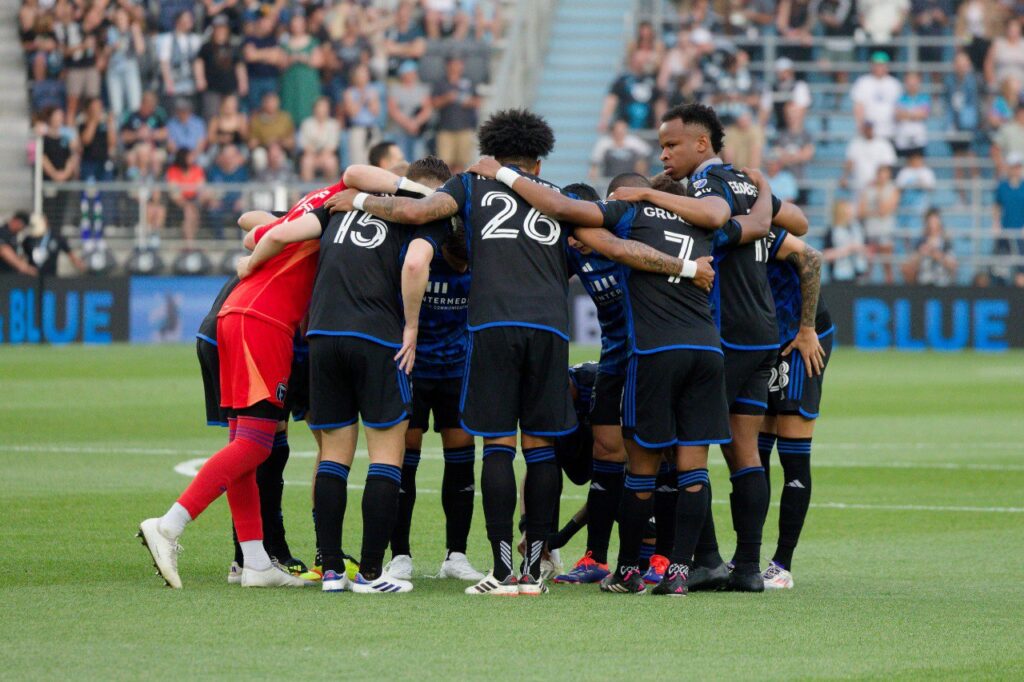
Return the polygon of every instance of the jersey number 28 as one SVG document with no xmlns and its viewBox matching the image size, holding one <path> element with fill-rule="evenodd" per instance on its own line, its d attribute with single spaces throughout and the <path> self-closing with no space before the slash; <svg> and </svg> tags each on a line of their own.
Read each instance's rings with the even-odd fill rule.
<svg viewBox="0 0 1024 682">
<path fill-rule="evenodd" d="M 486 193 L 481 200 L 481 206 L 489 207 L 499 202 L 502 206 L 498 211 L 484 226 L 481 232 L 481 239 L 498 239 L 503 238 L 514 239 L 518 238 L 519 230 L 515 227 L 503 227 L 504 223 L 508 222 L 516 213 L 518 205 L 516 200 L 508 194 L 503 192 L 492 191 Z M 546 216 L 531 208 L 523 221 L 523 230 L 528 237 L 544 245 L 553 245 L 559 241 L 561 230 L 558 221 Z M 537 227 L 545 223 L 548 227 L 546 234 L 541 232 Z"/>
</svg>

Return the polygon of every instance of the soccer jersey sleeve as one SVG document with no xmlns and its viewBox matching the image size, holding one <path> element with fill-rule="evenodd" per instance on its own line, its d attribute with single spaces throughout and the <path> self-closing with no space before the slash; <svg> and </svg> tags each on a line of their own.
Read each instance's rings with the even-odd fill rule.
<svg viewBox="0 0 1024 682">
<path fill-rule="evenodd" d="M 452 228 L 450 220 L 439 220 L 418 227 L 413 235 L 413 239 L 422 239 L 430 243 L 433 248 L 435 254 L 439 253 L 444 240 L 448 233 Z"/>
<path fill-rule="evenodd" d="M 773 218 L 778 215 L 778 214 L 781 209 L 783 201 L 780 198 L 773 194 L 772 197 L 772 216 Z"/>
<path fill-rule="evenodd" d="M 725 248 L 732 248 L 739 245 L 742 235 L 742 228 L 738 221 L 734 220 L 730 220 L 726 225 L 716 231 L 713 236 L 713 248 L 717 250 Z"/>
<path fill-rule="evenodd" d="M 615 200 L 598 202 L 597 203 L 604 213 L 604 219 L 602 227 L 612 232 L 622 239 L 628 238 L 636 212 L 636 204 L 629 202 Z"/>
<path fill-rule="evenodd" d="M 769 259 L 774 259 L 784 241 L 788 235 L 787 231 L 781 228 L 774 226 L 772 226 L 770 230 L 771 236 L 771 245 L 769 253 Z"/>
<path fill-rule="evenodd" d="M 707 176 L 691 181 L 693 198 L 705 198 L 715 196 L 725 199 L 729 203 L 731 211 L 735 212 L 735 205 L 733 199 L 731 190 L 722 179 L 709 175 L 705 175 Z"/>
<path fill-rule="evenodd" d="M 469 199 L 470 195 L 469 184 L 470 181 L 467 173 L 461 173 L 452 177 L 441 187 L 436 190 L 452 196 L 459 207 L 460 213 L 464 211 L 464 207 Z"/>
</svg>

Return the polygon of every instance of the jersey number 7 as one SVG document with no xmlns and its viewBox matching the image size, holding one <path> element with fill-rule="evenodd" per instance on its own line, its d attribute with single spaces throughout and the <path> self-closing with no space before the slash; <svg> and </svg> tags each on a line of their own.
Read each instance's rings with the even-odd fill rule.
<svg viewBox="0 0 1024 682">
<path fill-rule="evenodd" d="M 689 236 L 684 234 L 668 231 L 664 231 L 665 238 L 668 242 L 681 244 L 678 257 L 682 260 L 689 260 L 695 241 Z M 670 283 L 676 284 L 681 282 L 681 275 L 667 277 Z"/>
</svg>

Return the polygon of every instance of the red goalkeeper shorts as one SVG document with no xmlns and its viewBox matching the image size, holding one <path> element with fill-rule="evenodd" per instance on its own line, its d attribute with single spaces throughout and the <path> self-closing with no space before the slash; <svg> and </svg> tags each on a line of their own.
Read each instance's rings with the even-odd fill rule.
<svg viewBox="0 0 1024 682">
<path fill-rule="evenodd" d="M 218 318 L 217 331 L 219 365 L 219 378 L 221 389 L 221 407 L 239 410 L 252 406 L 262 401 L 267 401 L 278 407 L 283 407 L 287 393 L 293 353 L 293 336 L 277 325 L 243 314 L 228 314 Z"/>
</svg>

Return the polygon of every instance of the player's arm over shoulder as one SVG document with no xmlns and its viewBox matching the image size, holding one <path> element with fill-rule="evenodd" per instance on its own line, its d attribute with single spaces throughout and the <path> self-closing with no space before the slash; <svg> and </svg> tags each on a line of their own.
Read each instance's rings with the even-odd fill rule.
<svg viewBox="0 0 1024 682">
<path fill-rule="evenodd" d="M 391 196 L 369 196 L 364 199 L 362 210 L 373 215 L 393 222 L 405 224 L 420 225 L 455 215 L 459 210 L 460 206 L 454 197 L 440 190 L 427 197 L 419 199 Z"/>
</svg>

